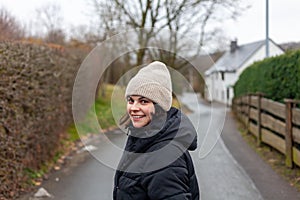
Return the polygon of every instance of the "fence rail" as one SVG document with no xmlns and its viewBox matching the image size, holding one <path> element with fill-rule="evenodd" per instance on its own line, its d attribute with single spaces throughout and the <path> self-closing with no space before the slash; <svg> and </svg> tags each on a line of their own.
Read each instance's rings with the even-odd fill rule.
<svg viewBox="0 0 300 200">
<path fill-rule="evenodd" d="M 248 133 L 252 134 L 256 137 L 258 146 L 264 143 L 269 145 L 285 155 L 286 159 L 285 162 L 287 166 L 292 168 L 294 164 L 300 166 L 300 109 L 295 106 L 300 103 L 300 102 L 294 100 L 286 99 L 284 104 L 263 97 L 263 95 L 258 93 L 256 94 L 251 94 L 233 99 L 232 106 L 233 111 L 242 123 L 246 126 Z"/>
</svg>

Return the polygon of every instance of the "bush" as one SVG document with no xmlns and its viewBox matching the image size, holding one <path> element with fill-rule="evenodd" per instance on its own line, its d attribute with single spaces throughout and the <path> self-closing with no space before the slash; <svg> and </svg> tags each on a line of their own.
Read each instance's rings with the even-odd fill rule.
<svg viewBox="0 0 300 200">
<path fill-rule="evenodd" d="M 278 56 L 265 59 L 262 61 L 256 62 L 246 69 L 240 76 L 234 87 L 234 92 L 236 97 L 250 93 L 261 92 L 267 97 L 276 101 L 282 101 L 286 98 L 295 99 L 300 99 L 300 51 L 294 51 Z"/>
<path fill-rule="evenodd" d="M 80 64 L 80 60 L 72 57 L 63 49 L 52 48 L 46 45 L 37 45 L 31 44 L 2 42 L 0 45 L 0 176 L 1 180 L 0 189 L 0 199 L 4 197 L 11 199 L 19 194 L 18 193 L 25 185 L 27 180 L 26 171 L 28 169 L 38 170 L 42 164 L 53 158 L 60 143 L 61 138 L 64 137 L 65 131 L 72 121 L 71 103 L 73 82 L 78 68 Z"/>
</svg>

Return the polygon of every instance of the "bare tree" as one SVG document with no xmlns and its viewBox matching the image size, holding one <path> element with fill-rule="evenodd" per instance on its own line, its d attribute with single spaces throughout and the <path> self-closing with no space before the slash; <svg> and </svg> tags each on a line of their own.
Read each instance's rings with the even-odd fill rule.
<svg viewBox="0 0 300 200">
<path fill-rule="evenodd" d="M 37 29 L 39 35 L 40 33 L 45 39 L 48 42 L 63 44 L 65 40 L 65 32 L 62 28 L 63 18 L 61 12 L 61 8 L 59 5 L 50 3 L 42 6 L 36 9 L 36 13 L 37 17 L 35 18 L 39 21 L 36 22 L 38 26 L 36 26 L 42 28 L 38 30 Z"/>
<path fill-rule="evenodd" d="M 137 39 L 138 44 L 141 48 L 136 52 L 136 64 L 141 64 L 144 57 L 146 50 L 142 47 L 146 47 L 151 37 L 153 37 L 155 28 L 159 26 L 155 25 L 161 21 L 159 18 L 162 18 L 159 12 L 164 4 L 160 1 L 154 1 L 148 0 L 146 1 L 138 0 L 127 2 L 116 0 L 111 1 L 97 0 L 90 0 L 93 2 L 93 6 L 94 12 L 96 12 L 100 20 L 103 25 L 104 31 L 107 33 L 107 37 L 110 37 L 118 32 L 122 31 L 127 28 L 132 28 L 136 29 Z M 144 28 L 149 27 L 148 30 Z"/>
<path fill-rule="evenodd" d="M 45 41 L 49 43 L 51 43 L 64 44 L 66 37 L 65 33 L 61 30 L 63 29 L 55 29 L 53 30 L 49 30 L 45 37 Z"/>
<path fill-rule="evenodd" d="M 21 25 L 17 22 L 16 18 L 9 13 L 3 6 L 1 9 L 0 7 L 0 40 L 4 40 L 19 39 L 23 37 L 25 33 L 24 34 L 24 30 Z"/>
<path fill-rule="evenodd" d="M 163 40 L 166 45 L 168 50 L 172 51 L 172 57 L 176 59 L 177 53 L 187 45 L 182 38 L 187 36 L 192 37 L 197 41 L 198 47 L 194 54 L 195 55 L 199 54 L 202 47 L 210 37 L 206 37 L 207 34 L 212 34 L 217 30 L 212 30 L 208 31 L 207 26 L 214 20 L 216 21 L 224 19 L 224 14 L 220 15 L 218 12 L 226 10 L 227 18 L 235 17 L 238 13 L 240 0 L 179 0 L 175 1 L 171 0 L 136 0 L 128 1 L 114 0 L 110 1 L 98 0 L 91 0 L 93 3 L 93 9 L 101 21 L 100 22 L 104 27 L 105 32 L 110 35 L 114 34 L 124 28 L 132 28 L 136 30 L 136 36 L 138 44 L 140 48 L 136 53 L 136 66 L 142 63 L 148 50 L 146 47 L 154 40 L 159 41 Z M 166 37 L 165 33 L 161 38 L 156 38 L 163 29 L 167 29 L 171 32 Z"/>
<path fill-rule="evenodd" d="M 104 41 L 106 38 L 106 34 L 105 36 L 104 31 L 102 35 L 97 29 L 96 31 L 94 27 L 90 27 L 86 24 L 84 25 L 72 26 L 69 34 L 70 40 L 76 40 L 90 46 L 91 47 L 95 47 L 98 43 Z"/>
</svg>

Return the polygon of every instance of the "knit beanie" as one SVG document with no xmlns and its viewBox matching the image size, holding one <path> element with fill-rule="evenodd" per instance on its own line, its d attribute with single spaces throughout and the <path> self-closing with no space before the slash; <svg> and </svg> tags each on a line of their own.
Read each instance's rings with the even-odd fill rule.
<svg viewBox="0 0 300 200">
<path fill-rule="evenodd" d="M 172 102 L 172 88 L 171 77 L 169 71 L 164 63 L 157 61 L 155 61 L 144 67 L 132 78 L 128 84 L 127 89 L 126 87 L 125 97 L 132 95 L 139 95 L 147 98 L 158 104 L 166 111 L 170 109 Z"/>
</svg>

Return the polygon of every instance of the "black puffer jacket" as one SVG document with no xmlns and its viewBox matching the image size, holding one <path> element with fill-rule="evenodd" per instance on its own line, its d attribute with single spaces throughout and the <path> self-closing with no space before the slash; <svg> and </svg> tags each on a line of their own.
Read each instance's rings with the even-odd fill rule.
<svg viewBox="0 0 300 200">
<path fill-rule="evenodd" d="M 131 133 L 128 138 L 125 149 L 126 150 L 121 159 L 118 170 L 116 172 L 113 199 L 116 200 L 199 200 L 199 190 L 197 180 L 194 169 L 193 163 L 188 150 L 195 150 L 197 146 L 197 134 L 190 120 L 176 108 L 171 108 L 167 113 L 167 119 L 162 128 L 157 129 L 157 126 L 152 122 L 144 128 L 136 129 L 132 127 L 130 129 Z M 162 121 L 160 118 L 155 121 Z M 140 137 L 134 137 L 135 134 Z"/>
</svg>

